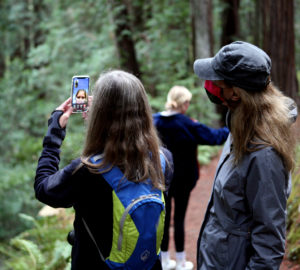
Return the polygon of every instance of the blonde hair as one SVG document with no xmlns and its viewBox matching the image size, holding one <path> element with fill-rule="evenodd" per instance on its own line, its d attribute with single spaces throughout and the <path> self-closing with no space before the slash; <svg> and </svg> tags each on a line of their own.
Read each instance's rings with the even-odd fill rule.
<svg viewBox="0 0 300 270">
<path fill-rule="evenodd" d="M 123 71 L 116 70 L 102 74 L 96 82 L 93 93 L 93 100 L 88 119 L 88 123 L 85 144 L 82 155 L 81 160 L 89 169 L 93 173 L 98 173 L 99 168 L 112 168 L 112 166 L 118 166 L 124 174 L 127 179 L 134 182 L 142 182 L 149 178 L 155 188 L 164 189 L 164 177 L 161 166 L 159 149 L 160 142 L 152 122 L 152 114 L 145 90 L 139 79 L 133 75 Z M 90 162 L 90 157 L 103 152 L 104 157 L 102 162 L 96 165 Z"/>
<path fill-rule="evenodd" d="M 186 88 L 182 86 L 173 86 L 169 91 L 167 97 L 167 101 L 165 105 L 165 108 L 168 110 L 177 110 L 186 102 L 191 100 L 192 96 L 191 92 Z"/>
<path fill-rule="evenodd" d="M 239 88 L 235 88 L 240 95 L 241 103 L 234 111 L 231 118 L 231 131 L 233 138 L 233 150 L 235 154 L 235 163 L 237 164 L 247 152 L 252 152 L 268 146 L 273 147 L 279 154 L 281 156 L 286 169 L 290 172 L 294 167 L 294 154 L 296 141 L 291 127 L 292 123 L 289 117 L 291 99 L 285 96 L 271 83 L 261 92 L 250 92 Z"/>
</svg>

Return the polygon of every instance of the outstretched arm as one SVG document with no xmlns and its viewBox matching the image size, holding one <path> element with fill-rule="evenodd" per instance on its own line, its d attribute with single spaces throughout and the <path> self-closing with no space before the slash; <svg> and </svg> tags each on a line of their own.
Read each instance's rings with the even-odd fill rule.
<svg viewBox="0 0 300 270">
<path fill-rule="evenodd" d="M 193 132 L 198 144 L 211 145 L 219 145 L 223 144 L 226 140 L 229 134 L 229 131 L 227 127 L 220 128 L 218 129 L 211 128 L 201 123 L 194 122 L 193 127 Z"/>
<path fill-rule="evenodd" d="M 80 161 L 79 158 L 63 169 L 59 171 L 60 153 L 60 147 L 65 137 L 66 132 L 65 129 L 69 118 L 72 112 L 72 108 L 70 105 L 70 99 L 68 99 L 53 112 L 48 122 L 48 130 L 43 142 L 43 150 L 39 159 L 36 174 L 34 186 L 35 192 L 37 199 L 44 203 L 54 207 L 70 207 L 72 204 L 72 198 L 73 194 L 72 187 L 69 183 L 74 169 L 79 165 Z"/>
</svg>

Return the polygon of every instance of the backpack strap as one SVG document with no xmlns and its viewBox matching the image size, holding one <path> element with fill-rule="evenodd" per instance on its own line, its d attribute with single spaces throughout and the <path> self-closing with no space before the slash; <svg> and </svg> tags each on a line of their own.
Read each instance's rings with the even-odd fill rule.
<svg viewBox="0 0 300 270">
<path fill-rule="evenodd" d="M 167 159 L 165 155 L 162 150 L 159 150 L 160 154 L 160 157 L 161 165 L 163 173 L 165 173 L 167 161 Z"/>
<path fill-rule="evenodd" d="M 90 237 L 94 243 L 98 251 L 100 257 L 103 262 L 105 262 L 104 256 L 102 254 L 98 245 L 97 244 L 97 243 L 86 222 L 82 216 L 82 220 L 85 227 Z"/>
<path fill-rule="evenodd" d="M 102 169 L 99 169 L 99 171 L 108 184 L 115 190 L 117 191 L 120 186 L 120 179 L 125 179 L 125 177 L 121 170 L 116 166 L 114 166 L 108 171 L 106 171 L 106 168 Z M 165 173 L 166 165 L 166 158 L 163 152 L 160 149 L 160 160 L 163 173 Z M 94 156 L 90 159 L 92 163 L 97 164 L 103 161 L 104 156 L 103 154 L 99 154 Z M 133 185 L 133 182 L 128 181 L 127 183 L 123 183 L 121 184 L 125 186 L 129 185 Z M 149 179 L 144 183 L 140 183 L 143 184 L 150 184 L 150 180 Z"/>
</svg>

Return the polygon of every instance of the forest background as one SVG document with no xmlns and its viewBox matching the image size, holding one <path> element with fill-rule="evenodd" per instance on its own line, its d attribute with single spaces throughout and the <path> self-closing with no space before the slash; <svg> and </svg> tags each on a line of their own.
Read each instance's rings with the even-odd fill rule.
<svg viewBox="0 0 300 270">
<path fill-rule="evenodd" d="M 47 128 L 47 120 L 54 109 L 70 96 L 71 76 L 87 74 L 91 77 L 91 87 L 101 72 L 111 69 L 119 68 L 132 72 L 140 78 L 145 86 L 154 112 L 163 110 L 167 92 L 174 85 L 185 85 L 194 95 L 188 115 L 202 122 L 216 127 L 222 124 L 223 109 L 214 107 L 207 99 L 201 81 L 194 75 L 192 66 L 196 58 L 212 56 L 224 45 L 236 40 L 248 41 L 264 49 L 270 56 L 273 62 L 272 79 L 277 86 L 299 104 L 298 78 L 300 78 L 300 0 L 192 0 L 188 1 L 180 0 L 83 0 L 0 0 L 0 114 L 2 119 L 0 129 L 0 270 L 12 269 L 16 270 L 31 269 L 69 269 L 70 247 L 65 240 L 67 233 L 72 227 L 72 209 L 57 216 L 42 216 L 38 214 L 43 205 L 34 198 L 33 184 L 37 160 L 42 148 L 42 140 Z M 288 240 L 288 253 L 289 259 L 300 262 L 300 220 L 299 211 L 300 177 L 294 173 L 294 189 L 289 201 Z M 71 118 L 62 150 L 61 167 L 80 155 L 84 136 L 85 125 L 80 115 L 76 114 Z M 201 163 L 208 163 L 211 156 L 218 151 L 219 147 L 199 147 L 199 159 Z"/>
</svg>

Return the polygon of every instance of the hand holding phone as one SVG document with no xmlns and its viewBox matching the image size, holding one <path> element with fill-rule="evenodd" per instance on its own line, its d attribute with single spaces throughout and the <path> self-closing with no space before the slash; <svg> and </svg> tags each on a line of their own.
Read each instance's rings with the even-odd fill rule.
<svg viewBox="0 0 300 270">
<path fill-rule="evenodd" d="M 72 77 L 71 97 L 72 101 L 73 112 L 78 113 L 82 112 L 86 112 L 88 110 L 88 106 L 89 86 L 89 76 L 85 75 L 78 75 Z"/>
<path fill-rule="evenodd" d="M 63 111 L 63 113 L 59 119 L 59 123 L 61 127 L 61 128 L 65 128 L 67 124 L 69 118 L 73 111 L 73 108 L 71 106 L 71 98 L 68 98 L 68 99 L 61 104 L 61 105 L 56 108 L 56 110 Z"/>
</svg>

